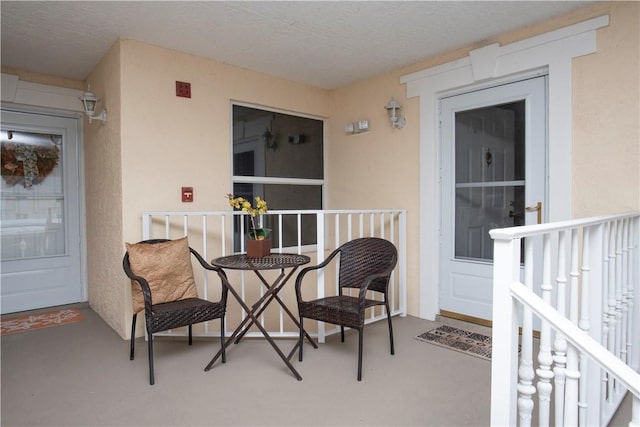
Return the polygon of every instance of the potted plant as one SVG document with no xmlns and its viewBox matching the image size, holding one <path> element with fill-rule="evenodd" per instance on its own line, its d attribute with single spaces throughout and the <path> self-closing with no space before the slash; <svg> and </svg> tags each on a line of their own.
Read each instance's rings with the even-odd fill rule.
<svg viewBox="0 0 640 427">
<path fill-rule="evenodd" d="M 255 198 L 255 208 L 249 201 L 242 197 L 236 197 L 230 193 L 227 196 L 230 206 L 248 213 L 250 217 L 251 228 L 248 234 L 248 238 L 246 245 L 247 256 L 252 257 L 263 257 L 269 255 L 271 250 L 271 242 L 268 238 L 271 229 L 262 227 L 256 227 L 256 217 L 260 214 L 266 213 L 268 209 L 267 202 L 257 195 Z"/>
</svg>

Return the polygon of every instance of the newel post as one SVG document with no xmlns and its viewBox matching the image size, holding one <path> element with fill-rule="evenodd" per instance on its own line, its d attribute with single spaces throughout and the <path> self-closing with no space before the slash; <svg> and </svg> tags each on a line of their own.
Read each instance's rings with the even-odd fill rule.
<svg viewBox="0 0 640 427">
<path fill-rule="evenodd" d="M 512 426 L 517 425 L 517 385 L 518 381 L 517 368 L 517 330 L 518 326 L 516 301 L 511 297 L 510 286 L 514 283 L 520 281 L 520 239 L 515 239 L 508 235 L 497 235 L 493 229 L 490 234 L 494 241 L 493 290 L 493 306 L 492 369 L 491 392 L 491 426 Z"/>
</svg>

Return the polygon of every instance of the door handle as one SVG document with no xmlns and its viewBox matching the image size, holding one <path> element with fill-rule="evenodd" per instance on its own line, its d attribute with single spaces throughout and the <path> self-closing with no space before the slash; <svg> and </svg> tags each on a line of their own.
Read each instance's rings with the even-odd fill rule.
<svg viewBox="0 0 640 427">
<path fill-rule="evenodd" d="M 528 206 L 524 209 L 528 212 L 537 211 L 537 224 L 541 224 L 542 222 L 542 202 L 539 201 L 535 206 Z"/>
</svg>

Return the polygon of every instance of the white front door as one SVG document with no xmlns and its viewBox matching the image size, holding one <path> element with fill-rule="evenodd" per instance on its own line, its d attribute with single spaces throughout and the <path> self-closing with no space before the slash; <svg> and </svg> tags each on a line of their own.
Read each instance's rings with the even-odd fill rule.
<svg viewBox="0 0 640 427">
<path fill-rule="evenodd" d="M 1 220 L 0 227 L 1 249 L 1 313 L 7 313 L 78 302 L 85 300 L 81 269 L 81 244 L 79 153 L 79 119 L 40 114 L 2 110 L 1 137 L 2 162 L 1 167 Z"/>
<path fill-rule="evenodd" d="M 488 233 L 490 229 L 538 223 L 538 214 L 533 208 L 540 205 L 540 215 L 545 209 L 546 156 L 546 76 L 531 79 L 441 99 L 442 153 L 441 178 L 441 192 L 442 196 L 439 306 L 441 314 L 489 320 L 492 314 L 492 277 L 493 243 Z"/>
</svg>

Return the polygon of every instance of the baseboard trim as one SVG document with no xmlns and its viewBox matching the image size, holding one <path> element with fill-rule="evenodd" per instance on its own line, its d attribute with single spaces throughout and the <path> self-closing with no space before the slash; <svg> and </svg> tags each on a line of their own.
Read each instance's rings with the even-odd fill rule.
<svg viewBox="0 0 640 427">
<path fill-rule="evenodd" d="M 483 326 L 491 328 L 492 326 L 492 321 L 462 314 L 448 311 L 444 310 L 440 310 L 440 316 L 441 316 L 458 320 Z"/>
</svg>

